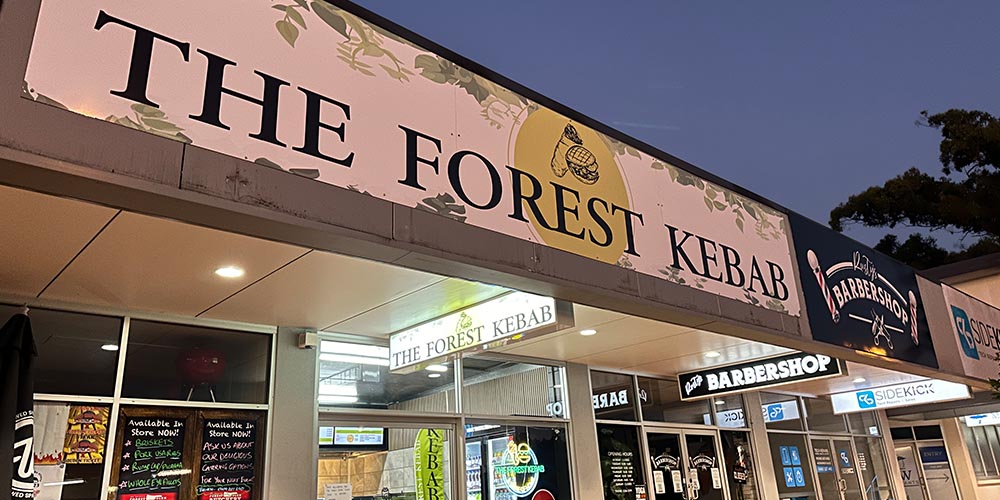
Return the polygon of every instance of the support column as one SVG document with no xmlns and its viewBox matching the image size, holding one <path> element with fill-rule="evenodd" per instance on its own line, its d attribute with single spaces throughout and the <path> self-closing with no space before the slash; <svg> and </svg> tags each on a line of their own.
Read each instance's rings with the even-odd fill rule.
<svg viewBox="0 0 1000 500">
<path fill-rule="evenodd" d="M 961 498 L 966 499 L 977 498 L 977 479 L 967 444 L 958 418 L 941 419 L 940 424 L 946 448 Z"/>
<path fill-rule="evenodd" d="M 301 350 L 298 346 L 298 335 L 303 329 L 279 327 L 276 335 L 271 406 L 269 418 L 270 436 L 268 443 L 266 467 L 266 498 L 283 499 L 303 499 L 316 498 L 318 479 L 318 418 L 316 398 L 318 379 L 318 348 Z"/>
<path fill-rule="evenodd" d="M 566 379 L 565 383 L 569 405 L 569 414 L 571 422 L 569 428 L 572 442 L 571 459 L 573 466 L 574 498 L 580 500 L 603 500 L 604 495 L 595 419 L 593 411 L 589 369 L 586 365 L 569 363 L 565 369 Z"/>
<path fill-rule="evenodd" d="M 745 420 L 750 428 L 753 452 L 753 468 L 757 473 L 757 482 L 760 493 L 764 499 L 779 498 L 777 478 L 771 458 L 767 431 L 761 410 L 762 404 L 759 392 L 746 392 L 744 396 L 745 407 L 744 412 Z"/>
</svg>

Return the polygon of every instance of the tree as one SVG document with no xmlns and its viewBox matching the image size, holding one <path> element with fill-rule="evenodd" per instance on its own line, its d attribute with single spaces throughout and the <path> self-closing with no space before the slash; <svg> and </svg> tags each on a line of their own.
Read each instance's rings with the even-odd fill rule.
<svg viewBox="0 0 1000 500">
<path fill-rule="evenodd" d="M 944 231 L 961 236 L 962 248 L 951 250 L 941 247 L 933 236 L 914 232 L 903 243 L 894 235 L 886 235 L 875 248 L 917 268 L 922 269 L 1000 251 L 1000 119 L 982 111 L 954 109 L 932 115 L 923 111 L 917 124 L 938 129 L 942 136 L 939 159 L 943 175 L 935 178 L 913 167 L 879 186 L 874 186 L 850 197 L 830 212 L 830 227 L 841 232 L 845 224 L 858 223 L 871 227 L 894 228 L 898 225 L 920 229 L 925 232 Z"/>
</svg>

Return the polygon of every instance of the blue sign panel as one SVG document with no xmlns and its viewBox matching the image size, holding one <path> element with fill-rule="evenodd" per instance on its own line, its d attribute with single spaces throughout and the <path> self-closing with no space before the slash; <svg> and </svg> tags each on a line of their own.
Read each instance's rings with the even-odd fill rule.
<svg viewBox="0 0 1000 500">
<path fill-rule="evenodd" d="M 789 450 L 789 446 L 780 446 L 780 453 L 782 465 L 791 465 L 791 459 Z"/>
<path fill-rule="evenodd" d="M 801 465 L 801 462 L 799 452 L 797 446 L 789 446 L 789 452 L 791 461 L 791 465 Z"/>
<path fill-rule="evenodd" d="M 795 474 L 791 467 L 786 467 L 782 469 L 785 481 L 786 487 L 791 488 L 796 487 Z"/>
</svg>

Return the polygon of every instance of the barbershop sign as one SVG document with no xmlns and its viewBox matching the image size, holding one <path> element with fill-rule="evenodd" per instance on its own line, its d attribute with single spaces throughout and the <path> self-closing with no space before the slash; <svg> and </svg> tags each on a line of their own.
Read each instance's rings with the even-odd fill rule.
<svg viewBox="0 0 1000 500">
<path fill-rule="evenodd" d="M 571 305 L 554 299 L 520 292 L 512 292 L 397 333 L 390 336 L 390 370 L 397 370 L 409 367 L 419 367 L 444 360 L 461 351 L 486 349 L 499 346 L 507 342 L 572 326 Z"/>
<path fill-rule="evenodd" d="M 839 360 L 820 354 L 794 353 L 785 355 L 680 374 L 678 376 L 681 400 L 689 400 L 764 388 L 796 382 L 836 376 L 843 373 Z"/>
<path fill-rule="evenodd" d="M 259 0 L 140 2 L 121 0 L 42 0 L 22 94 L 25 98 L 255 162 L 480 227 L 765 308 L 798 316 L 800 307 L 789 247 L 785 215 L 607 136 L 396 35 L 351 12 L 356 8 L 314 0 L 275 2 Z"/>
<path fill-rule="evenodd" d="M 965 399 L 972 397 L 966 385 L 932 379 L 915 382 L 849 392 L 832 394 L 831 399 L 834 414 L 838 414 L 917 405 L 931 403 Z"/>
</svg>

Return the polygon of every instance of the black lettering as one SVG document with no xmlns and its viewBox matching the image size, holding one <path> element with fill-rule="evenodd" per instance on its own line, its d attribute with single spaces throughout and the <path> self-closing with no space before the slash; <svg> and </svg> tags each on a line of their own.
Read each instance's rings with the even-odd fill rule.
<svg viewBox="0 0 1000 500">
<path fill-rule="evenodd" d="M 196 50 L 208 59 L 208 64 L 202 111 L 200 115 L 189 115 L 192 119 L 227 130 L 231 129 L 220 120 L 222 94 L 227 94 L 245 101 L 262 107 L 261 123 L 259 132 L 248 136 L 283 147 L 286 145 L 276 138 L 277 127 L 278 107 L 280 88 L 289 83 L 258 71 L 253 71 L 264 80 L 264 95 L 262 100 L 222 86 L 227 65 L 236 67 L 235 62 L 200 49 Z"/>
<path fill-rule="evenodd" d="M 435 155 L 433 159 L 428 159 L 418 156 L 418 148 L 417 139 L 423 139 L 428 141 L 435 145 L 438 154 L 441 154 L 441 141 L 436 138 L 408 128 L 402 125 L 397 126 L 403 130 L 406 136 L 406 178 L 397 182 L 426 192 L 426 188 L 420 185 L 417 178 L 417 165 L 421 163 L 431 166 L 436 174 L 439 173 L 439 163 L 438 156 Z"/>
<path fill-rule="evenodd" d="M 734 249 L 725 245 L 721 245 L 723 253 L 723 260 L 726 271 L 726 278 L 725 283 L 729 285 L 742 288 L 745 282 L 745 275 L 739 266 L 741 260 L 738 252 Z M 738 276 L 738 281 L 734 280 L 734 276 Z"/>
<path fill-rule="evenodd" d="M 99 31 L 108 24 L 116 24 L 130 29 L 135 32 L 126 88 L 120 91 L 110 91 L 111 94 L 120 97 L 139 103 L 158 108 L 158 104 L 150 100 L 146 95 L 149 77 L 153 47 L 156 40 L 164 41 L 178 48 L 182 55 L 185 62 L 189 61 L 190 44 L 173 39 L 112 16 L 101 10 L 96 20 L 95 29 Z"/>
<path fill-rule="evenodd" d="M 304 129 L 304 144 L 300 147 L 292 147 L 293 150 L 318 158 L 350 168 L 352 165 L 355 153 L 351 151 L 345 158 L 336 158 L 325 154 L 320 151 L 320 130 L 324 129 L 336 133 L 342 143 L 346 141 L 345 134 L 346 122 L 350 120 L 350 107 L 346 104 L 301 87 L 297 88 L 306 95 L 306 109 Z M 324 102 L 338 107 L 344 113 L 344 118 L 339 125 L 334 126 L 321 121 L 321 109 Z"/>
<path fill-rule="evenodd" d="M 593 230 L 588 230 L 590 241 L 599 246 L 606 247 L 610 245 L 613 241 L 613 234 L 611 228 L 601 215 L 597 213 L 596 206 L 598 203 L 602 205 L 606 214 L 609 213 L 609 205 L 604 201 L 595 197 L 588 200 L 588 211 L 591 217 L 594 221 L 600 227 L 604 234 L 604 238 L 603 242 L 596 240 Z"/>
<path fill-rule="evenodd" d="M 578 206 L 580 202 L 579 192 L 567 187 L 551 182 L 555 190 L 555 195 L 556 223 L 555 231 L 580 239 L 584 238 L 585 231 L 581 228 L 578 234 L 568 231 L 566 213 L 573 214 L 575 220 L 579 221 L 579 215 Z M 571 207 L 566 205 L 564 194 L 568 192 L 576 199 L 576 203 Z"/>
<path fill-rule="evenodd" d="M 771 281 L 773 294 L 771 296 L 779 300 L 785 300 L 789 297 L 789 292 L 787 287 L 784 283 L 785 274 L 783 270 L 779 265 L 769 261 L 766 261 L 771 275 Z"/>
<path fill-rule="evenodd" d="M 718 276 L 712 276 L 710 264 L 718 265 L 717 251 L 715 242 L 697 235 L 702 256 L 703 272 L 702 276 L 719 282 L 723 282 L 721 270 Z M 709 247 L 713 250 L 710 256 L 708 251 Z"/>
<path fill-rule="evenodd" d="M 761 292 L 762 293 L 767 296 L 772 296 L 768 291 L 759 265 L 755 257 L 752 257 L 751 268 L 748 290 L 753 291 L 757 291 L 754 287 L 755 280 L 760 284 Z"/>
<path fill-rule="evenodd" d="M 458 197 L 467 204 L 478 209 L 485 210 L 491 209 L 497 206 L 501 200 L 502 192 L 502 186 L 500 176 L 495 167 L 484 156 L 472 151 L 461 151 L 452 155 L 449 161 L 448 168 L 448 174 L 451 185 Z M 480 160 L 487 170 L 489 174 L 491 182 L 491 198 L 484 204 L 477 204 L 469 198 L 461 182 L 460 171 L 462 160 L 467 156 L 472 156 Z"/>
<path fill-rule="evenodd" d="M 525 203 L 540 225 L 549 230 L 555 229 L 546 222 L 538 205 L 538 200 L 542 194 L 542 188 L 540 182 L 534 177 L 528 173 L 517 169 L 513 167 L 507 166 L 506 168 L 512 172 L 513 210 L 509 217 L 518 220 L 529 222 L 525 216 L 523 210 Z M 522 178 L 526 178 L 530 180 L 531 190 L 530 194 L 525 194 L 522 184 Z"/>
<path fill-rule="evenodd" d="M 697 274 L 701 274 L 696 269 L 693 263 L 684 250 L 683 245 L 694 234 L 684 231 L 684 238 L 679 242 L 677 240 L 677 233 L 678 229 L 672 226 L 665 224 L 669 231 L 671 248 L 673 261 L 671 267 L 682 270 L 685 268 L 680 264 L 679 259 L 683 260 L 691 271 Z"/>
<path fill-rule="evenodd" d="M 624 219 L 626 231 L 627 245 L 625 252 L 635 256 L 641 256 L 636 252 L 634 236 L 633 219 L 634 218 L 638 219 L 640 225 L 644 225 L 642 214 L 634 212 L 622 207 L 612 204 L 611 214 L 613 217 L 616 211 L 621 211 L 625 215 Z"/>
</svg>

